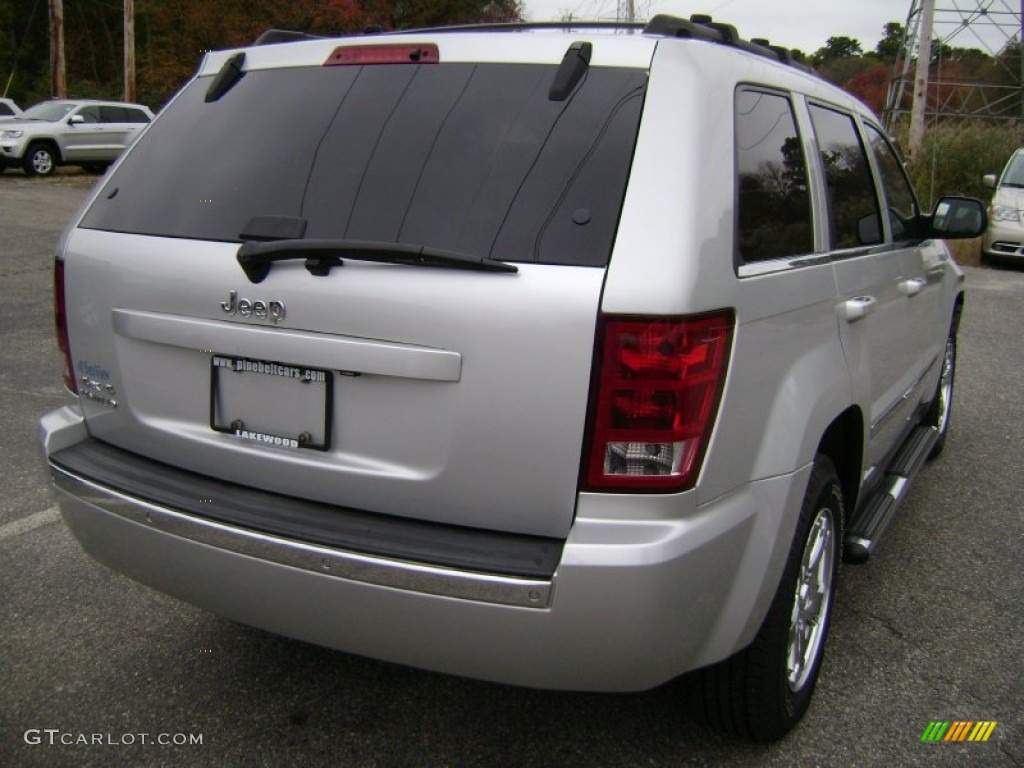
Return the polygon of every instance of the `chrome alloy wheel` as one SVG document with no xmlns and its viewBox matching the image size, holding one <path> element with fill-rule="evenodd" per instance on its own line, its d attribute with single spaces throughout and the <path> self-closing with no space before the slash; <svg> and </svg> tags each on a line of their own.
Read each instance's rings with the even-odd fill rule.
<svg viewBox="0 0 1024 768">
<path fill-rule="evenodd" d="M 947 341 L 942 366 L 938 391 L 938 399 L 939 397 L 937 420 L 935 427 L 940 435 L 945 431 L 951 411 L 953 391 L 953 377 L 955 361 L 955 342 L 951 336 Z"/>
<path fill-rule="evenodd" d="M 818 512 L 811 526 L 800 563 L 790 624 L 787 654 L 787 677 L 790 690 L 797 693 L 812 675 L 823 643 L 832 593 L 835 551 L 835 530 L 830 509 L 822 508 Z"/>
<path fill-rule="evenodd" d="M 44 176 L 52 172 L 54 165 L 54 159 L 52 153 L 47 149 L 33 149 L 31 156 L 31 164 L 36 174 Z"/>
</svg>

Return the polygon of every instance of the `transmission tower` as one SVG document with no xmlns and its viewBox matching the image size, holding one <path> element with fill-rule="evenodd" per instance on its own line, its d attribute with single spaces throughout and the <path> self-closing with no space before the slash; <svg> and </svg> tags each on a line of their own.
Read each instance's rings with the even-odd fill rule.
<svg viewBox="0 0 1024 768">
<path fill-rule="evenodd" d="M 931 50 L 931 64 L 926 81 L 924 117 L 978 117 L 1002 119 L 1021 119 L 1024 115 L 1024 56 L 999 57 L 1000 53 L 1020 44 L 1022 37 L 1023 0 L 968 0 L 933 0 L 933 22 L 929 38 L 940 43 Z M 911 113 L 911 100 L 926 14 L 922 0 L 912 0 L 904 29 L 904 36 L 889 87 L 883 116 L 890 129 L 898 118 Z M 1002 83 L 971 81 L 943 74 L 942 51 L 947 48 L 976 48 L 988 54 L 1005 74 Z"/>
</svg>

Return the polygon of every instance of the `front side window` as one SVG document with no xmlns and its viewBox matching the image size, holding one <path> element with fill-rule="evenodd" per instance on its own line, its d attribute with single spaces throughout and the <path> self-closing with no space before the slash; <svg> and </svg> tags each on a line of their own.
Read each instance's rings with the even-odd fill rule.
<svg viewBox="0 0 1024 768">
<path fill-rule="evenodd" d="M 101 122 L 100 113 L 100 107 L 96 106 L 87 106 L 79 110 L 76 115 L 82 118 L 82 121 L 89 124 Z"/>
<path fill-rule="evenodd" d="M 748 262 L 806 254 L 813 251 L 813 230 L 806 164 L 802 145 L 789 99 L 781 94 L 745 89 L 738 92 L 736 98 L 737 251 L 740 260 Z"/>
<path fill-rule="evenodd" d="M 877 244 L 882 242 L 878 203 L 866 153 L 851 115 L 812 104 L 810 111 L 826 181 L 829 201 L 830 249 L 845 249 Z"/>
<path fill-rule="evenodd" d="M 920 212 L 911 186 L 904 172 L 902 163 L 889 142 L 875 126 L 867 124 L 867 136 L 874 152 L 886 199 L 887 212 L 891 227 L 893 239 L 899 241 L 905 239 L 913 231 Z"/>
</svg>

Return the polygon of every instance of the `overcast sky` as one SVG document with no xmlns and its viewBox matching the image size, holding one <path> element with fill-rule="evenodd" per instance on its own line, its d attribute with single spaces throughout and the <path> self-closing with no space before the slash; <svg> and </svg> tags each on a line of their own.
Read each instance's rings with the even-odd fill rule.
<svg viewBox="0 0 1024 768">
<path fill-rule="evenodd" d="M 661 12 L 686 17 L 694 13 L 711 14 L 715 20 L 735 25 L 743 38 L 769 38 L 772 43 L 801 50 L 809 54 L 822 47 L 830 36 L 846 36 L 859 40 L 864 51 L 873 50 L 882 36 L 884 25 L 891 20 L 905 25 L 912 0 L 701 0 L 634 0 L 637 16 L 646 19 Z M 569 13 L 580 20 L 615 19 L 617 0 L 525 0 L 526 17 L 534 21 L 557 20 Z M 992 31 L 973 25 L 956 34 L 950 44 L 956 47 L 985 47 L 974 32 L 991 35 Z M 946 14 L 943 23 L 937 14 L 936 36 L 944 37 L 957 31 L 955 19 Z M 995 0 L 996 6 L 1015 10 L 1019 14 L 1018 0 Z M 956 0 L 960 8 L 977 8 L 975 0 Z M 996 49 L 1005 41 L 1006 35 L 996 28 Z M 936 7 L 955 8 L 952 0 L 938 0 Z"/>
</svg>

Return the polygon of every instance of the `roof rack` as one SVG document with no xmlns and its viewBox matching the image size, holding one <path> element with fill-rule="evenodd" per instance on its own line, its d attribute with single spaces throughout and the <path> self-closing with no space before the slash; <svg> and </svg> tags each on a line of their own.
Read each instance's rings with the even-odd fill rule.
<svg viewBox="0 0 1024 768">
<path fill-rule="evenodd" d="M 646 23 L 595 21 L 511 22 L 479 24 L 464 24 L 390 31 L 390 34 L 432 34 L 469 31 L 478 32 L 505 32 L 510 31 L 600 29 L 621 30 L 655 36 L 690 38 L 732 47 L 785 64 L 812 75 L 817 73 L 795 59 L 791 50 L 771 44 L 767 39 L 759 38 L 748 40 L 741 38 L 735 26 L 714 21 L 710 15 L 694 14 L 688 19 L 666 14 L 658 14 Z M 318 37 L 301 32 L 272 29 L 262 34 L 255 44 L 262 45 L 312 39 Z M 379 34 L 384 30 L 377 25 L 352 36 Z"/>
<path fill-rule="evenodd" d="M 312 35 L 301 31 L 287 30 L 273 28 L 264 32 L 254 41 L 253 45 L 258 46 L 315 39 L 320 39 L 320 36 Z"/>
<path fill-rule="evenodd" d="M 545 22 L 501 22 L 477 24 L 464 24 L 397 30 L 390 31 L 389 34 L 414 34 L 460 32 L 468 31 L 473 32 L 492 32 L 525 31 L 550 29 L 555 30 L 602 29 L 635 31 L 639 33 L 645 31 L 645 24 L 640 22 L 590 21 L 549 21 Z"/>
<path fill-rule="evenodd" d="M 659 14 L 652 18 L 643 30 L 644 34 L 699 39 L 714 43 L 738 48 L 753 54 L 771 59 L 796 68 L 810 74 L 814 74 L 813 70 L 796 60 L 789 49 L 773 45 L 767 39 L 757 38 L 748 41 L 741 38 L 736 28 L 732 25 L 714 22 L 711 16 L 703 14 L 693 14 L 689 19 L 663 14 Z"/>
</svg>

